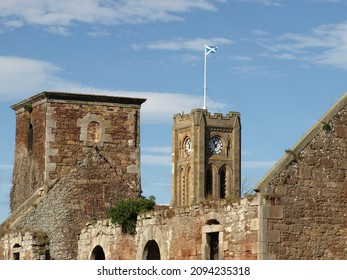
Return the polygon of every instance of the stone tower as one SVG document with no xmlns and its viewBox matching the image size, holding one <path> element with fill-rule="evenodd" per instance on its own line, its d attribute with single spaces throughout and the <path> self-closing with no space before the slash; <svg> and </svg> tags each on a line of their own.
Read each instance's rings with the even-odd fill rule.
<svg viewBox="0 0 347 280">
<path fill-rule="evenodd" d="M 50 240 L 50 253 L 53 258 L 60 259 L 76 258 L 77 237 L 81 229 L 87 222 L 108 217 L 107 211 L 119 200 L 138 197 L 141 193 L 140 176 L 140 108 L 145 99 L 55 92 L 43 92 L 12 106 L 16 113 L 16 140 L 14 170 L 10 204 L 12 212 L 10 219 L 16 220 L 12 227 L 24 228 L 29 227 L 36 231 L 45 232 Z"/>
<path fill-rule="evenodd" d="M 176 114 L 174 118 L 172 136 L 172 169 L 172 198 L 171 205 L 177 207 L 195 204 L 203 201 L 208 197 L 219 199 L 235 197 L 240 197 L 240 167 L 241 135 L 240 114 L 236 112 L 230 112 L 224 116 L 221 113 L 211 114 L 205 109 L 193 109 L 190 114 Z"/>
</svg>

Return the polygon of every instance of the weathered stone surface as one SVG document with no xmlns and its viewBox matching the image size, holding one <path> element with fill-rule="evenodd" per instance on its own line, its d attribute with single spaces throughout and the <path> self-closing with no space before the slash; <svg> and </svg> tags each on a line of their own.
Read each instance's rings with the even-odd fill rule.
<svg viewBox="0 0 347 280">
<path fill-rule="evenodd" d="M 107 218 L 107 211 L 117 202 L 126 198 L 134 198 L 139 196 L 141 192 L 140 180 L 139 135 L 139 111 L 142 100 L 114 97 L 104 97 L 88 95 L 57 93 L 42 93 L 12 107 L 16 110 L 17 118 L 15 164 L 13 179 L 13 187 L 11 193 L 11 203 L 12 213 L 7 222 L 9 232 L 25 229 L 46 232 L 50 242 L 50 255 L 52 259 L 75 259 L 77 255 L 77 238 L 81 230 L 87 222 Z M 29 149 L 28 124 L 33 127 L 33 145 Z M 26 104 L 30 104 L 30 112 L 24 109 Z"/>
<path fill-rule="evenodd" d="M 149 241 L 154 240 L 157 242 L 160 250 L 161 259 L 181 259 L 190 260 L 209 259 L 208 245 L 205 237 L 212 232 L 219 232 L 219 249 L 220 259 L 230 260 L 241 259 L 257 259 L 257 253 L 253 250 L 257 250 L 257 228 L 252 229 L 251 223 L 257 216 L 257 205 L 247 200 L 240 205 L 235 204 L 231 206 L 224 202 L 216 202 L 209 206 L 198 205 L 194 207 L 184 209 L 180 208 L 163 210 L 147 213 L 140 215 L 137 225 L 137 234 L 133 237 L 121 234 L 120 228 L 106 222 L 104 226 L 100 221 L 86 227 L 82 231 L 79 238 L 78 245 L 79 250 L 78 259 L 90 259 L 93 248 L 97 245 L 102 245 L 108 259 L 144 259 L 145 246 Z M 212 221 L 217 224 L 207 225 Z M 247 218 L 240 218 L 243 216 L 247 216 Z"/>
<path fill-rule="evenodd" d="M 148 258 L 181 259 L 347 259 L 347 216 L 345 212 L 347 205 L 347 143 L 346 139 L 347 123 L 347 93 L 328 112 L 275 166 L 256 186 L 257 194 L 233 203 L 227 200 L 204 200 L 202 193 L 188 192 L 203 203 L 171 208 L 165 207 L 138 216 L 136 236 L 122 234 L 120 228 L 110 223 L 106 216 L 107 210 L 120 199 L 136 197 L 140 194 L 139 153 L 139 104 L 109 104 L 105 97 L 94 97 L 98 102 L 86 97 L 70 101 L 67 94 L 48 102 L 54 95 L 45 94 L 40 98 L 32 97 L 32 110 L 28 111 L 23 108 L 27 101 L 14 106 L 17 114 L 17 128 L 14 181 L 11 197 L 12 214 L 0 227 L 0 259 L 76 259 L 96 259 L 95 249 L 102 248 L 106 259 L 144 259 Z M 217 122 L 223 116 L 217 113 L 212 121 Z M 33 139 L 27 135 L 32 128 Z"/>
<path fill-rule="evenodd" d="M 288 259 L 347 259 L 347 253 L 345 247 L 347 240 L 347 218 L 345 211 L 347 204 L 347 192 L 346 165 L 347 151 L 346 144 L 347 118 L 347 110 L 345 106 L 335 115 L 330 117 L 329 130 L 321 129 L 302 150 L 296 163 L 285 167 L 281 170 L 273 170 L 278 174 L 268 183 L 265 208 L 281 207 L 282 214 L 274 215 L 269 210 L 263 230 L 263 241 L 267 243 L 263 258 Z M 283 191 L 279 192 L 279 188 L 286 189 L 284 196 Z"/>
</svg>

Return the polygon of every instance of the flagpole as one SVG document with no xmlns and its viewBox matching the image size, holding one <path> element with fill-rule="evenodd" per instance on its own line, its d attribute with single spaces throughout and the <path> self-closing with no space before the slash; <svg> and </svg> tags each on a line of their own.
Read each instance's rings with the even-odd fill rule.
<svg viewBox="0 0 347 280">
<path fill-rule="evenodd" d="M 207 47 L 206 49 L 206 45 L 205 43 L 204 54 L 204 85 L 203 92 L 204 90 L 203 105 L 203 109 L 206 109 L 206 88 L 207 90 L 206 85 L 206 59 L 207 55 L 206 52 Z"/>
</svg>

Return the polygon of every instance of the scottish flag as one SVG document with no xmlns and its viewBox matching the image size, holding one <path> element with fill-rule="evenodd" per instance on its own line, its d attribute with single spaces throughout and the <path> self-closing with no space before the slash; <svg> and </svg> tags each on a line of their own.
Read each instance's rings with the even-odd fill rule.
<svg viewBox="0 0 347 280">
<path fill-rule="evenodd" d="M 218 47 L 214 46 L 211 46 L 205 45 L 205 54 L 207 55 L 211 53 L 216 53 L 218 51 Z"/>
</svg>

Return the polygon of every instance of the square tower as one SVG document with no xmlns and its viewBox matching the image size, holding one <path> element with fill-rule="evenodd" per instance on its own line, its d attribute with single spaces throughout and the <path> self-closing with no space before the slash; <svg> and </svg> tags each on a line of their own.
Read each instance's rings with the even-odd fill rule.
<svg viewBox="0 0 347 280">
<path fill-rule="evenodd" d="M 108 210 L 121 200 L 139 197 L 141 193 L 140 174 L 140 106 L 146 99 L 109 96 L 54 92 L 43 92 L 12 106 L 16 113 L 16 136 L 15 157 L 10 205 L 12 212 L 8 219 L 9 231 L 28 229 L 34 234 L 38 232 L 44 233 L 49 241 L 49 254 L 52 259 L 77 259 L 78 237 L 82 228 L 89 222 L 108 217 Z"/>
<path fill-rule="evenodd" d="M 211 114 L 205 109 L 193 109 L 190 114 L 177 114 L 174 116 L 172 133 L 172 198 L 171 205 L 177 207 L 192 205 L 199 203 L 210 197 L 217 199 L 223 199 L 236 197 L 240 197 L 240 167 L 241 135 L 240 114 L 237 112 L 230 112 L 225 116 L 219 113 Z"/>
</svg>

